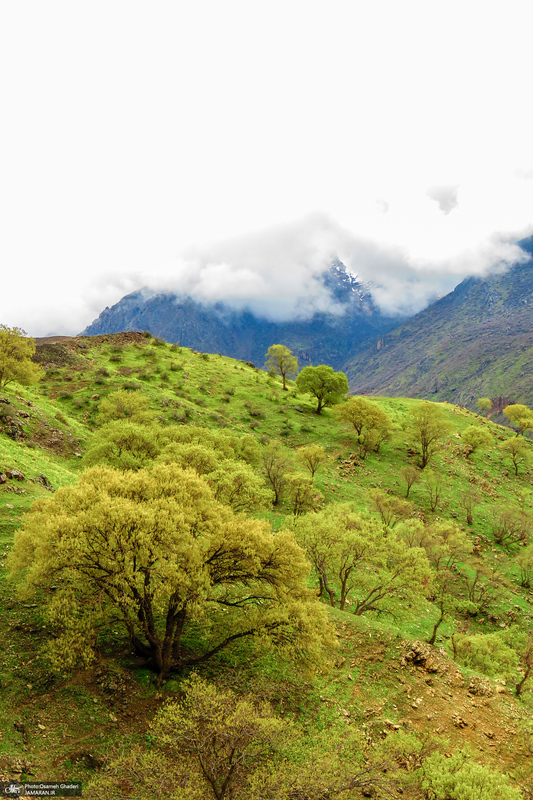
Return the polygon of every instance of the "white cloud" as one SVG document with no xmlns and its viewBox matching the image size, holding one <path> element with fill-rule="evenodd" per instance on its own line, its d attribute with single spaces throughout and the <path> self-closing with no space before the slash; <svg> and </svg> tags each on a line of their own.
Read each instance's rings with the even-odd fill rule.
<svg viewBox="0 0 533 800">
<path fill-rule="evenodd" d="M 0 182 L 0 321 L 37 334 L 78 331 L 126 292 L 143 285 L 188 287 L 207 301 L 218 293 L 237 304 L 251 303 L 273 316 L 307 312 L 328 303 L 316 276 L 333 251 L 363 277 L 384 284 L 377 294 L 384 307 L 416 308 L 463 277 L 492 269 L 502 256 L 502 244 L 528 230 L 533 221 L 532 116 L 528 105 L 530 65 L 529 1 L 511 0 L 501 7 L 476 0 L 449 0 L 445 7 L 422 0 L 335 0 L 327 5 L 293 1 L 198 0 L 194 3 L 70 2 L 69 0 L 1 4 L 0 101 L 2 112 Z"/>
</svg>

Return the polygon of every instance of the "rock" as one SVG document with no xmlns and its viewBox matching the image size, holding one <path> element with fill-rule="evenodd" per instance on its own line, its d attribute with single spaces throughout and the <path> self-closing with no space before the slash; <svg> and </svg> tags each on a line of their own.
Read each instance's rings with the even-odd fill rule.
<svg viewBox="0 0 533 800">
<path fill-rule="evenodd" d="M 25 479 L 25 475 L 20 471 L 16 469 L 8 469 L 4 471 L 8 478 L 19 481 L 24 481 Z"/>
<path fill-rule="evenodd" d="M 411 646 L 403 658 L 402 662 L 413 664 L 421 667 L 429 672 L 438 672 L 438 665 L 431 653 L 430 649 L 417 640 Z"/>
<path fill-rule="evenodd" d="M 5 427 L 5 432 L 9 437 L 15 441 L 19 441 L 23 439 L 25 434 L 21 422 L 15 419 L 9 419 Z"/>
<path fill-rule="evenodd" d="M 33 480 L 33 481 L 49 491 L 54 492 L 55 490 L 48 478 L 42 473 L 39 473 Z"/>
<path fill-rule="evenodd" d="M 0 484 L 2 484 L 6 482 L 7 480 L 8 479 L 6 474 L 4 473 L 0 473 Z"/>
</svg>

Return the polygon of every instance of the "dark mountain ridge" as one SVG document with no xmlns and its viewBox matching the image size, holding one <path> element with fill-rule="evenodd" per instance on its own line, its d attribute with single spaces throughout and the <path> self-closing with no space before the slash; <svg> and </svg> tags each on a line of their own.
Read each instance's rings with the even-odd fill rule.
<svg viewBox="0 0 533 800">
<path fill-rule="evenodd" d="M 283 343 L 297 354 L 301 365 L 323 363 L 339 369 L 371 339 L 393 329 L 403 318 L 383 315 L 374 303 L 368 288 L 347 271 L 340 262 L 335 262 L 322 277 L 324 286 L 338 306 L 344 307 L 344 313 L 315 313 L 308 319 L 274 322 L 258 316 L 249 310 L 236 310 L 221 302 L 212 305 L 199 302 L 191 297 L 165 293 L 150 296 L 142 291 L 131 293 L 110 308 L 106 308 L 95 321 L 83 331 L 83 335 L 92 335 L 145 330 L 170 342 L 205 352 L 218 353 L 263 365 L 268 347 L 274 343 Z"/>
</svg>

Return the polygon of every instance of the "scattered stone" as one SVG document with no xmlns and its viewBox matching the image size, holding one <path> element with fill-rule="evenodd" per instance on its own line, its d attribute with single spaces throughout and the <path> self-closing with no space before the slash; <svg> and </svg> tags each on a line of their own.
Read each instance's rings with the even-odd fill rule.
<svg viewBox="0 0 533 800">
<path fill-rule="evenodd" d="M 118 722 L 118 718 L 112 713 L 110 713 L 109 716 L 110 721 L 114 723 L 116 723 Z"/>
<path fill-rule="evenodd" d="M 452 720 L 455 726 L 461 728 L 469 727 L 468 726 L 468 722 L 464 720 L 461 716 L 457 714 L 453 714 L 452 716 Z"/>
<path fill-rule="evenodd" d="M 385 718 L 384 723 L 388 728 L 390 728 L 394 730 L 398 730 L 400 729 L 400 725 L 394 723 L 390 720 Z"/>
<path fill-rule="evenodd" d="M 467 687 L 467 691 L 473 695 L 478 696 L 484 696 L 489 697 L 493 696 L 494 692 L 491 684 L 488 680 L 475 676 L 471 678 L 469 683 Z"/>
</svg>

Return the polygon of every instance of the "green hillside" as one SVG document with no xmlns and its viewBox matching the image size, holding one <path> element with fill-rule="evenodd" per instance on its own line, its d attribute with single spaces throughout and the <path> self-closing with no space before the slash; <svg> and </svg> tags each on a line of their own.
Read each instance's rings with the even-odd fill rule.
<svg viewBox="0 0 533 800">
<path fill-rule="evenodd" d="M 455 405 L 391 397 L 371 398 L 383 435 L 379 446 L 368 416 L 360 438 L 333 406 L 316 415 L 316 400 L 250 364 L 183 348 L 137 333 L 40 340 L 35 359 L 46 374 L 33 388 L 12 384 L 0 393 L 0 556 L 0 720 L 0 779 L 82 781 L 87 798 L 305 798 L 531 798 L 533 763 L 533 623 L 530 582 L 533 578 L 531 441 L 524 439 L 514 458 L 506 446 L 518 439 L 512 431 Z M 249 601 L 242 592 L 255 585 L 253 574 L 233 576 L 233 588 L 211 596 L 228 608 L 218 616 L 202 603 L 208 589 L 200 587 L 181 655 L 182 669 L 158 676 L 152 662 L 133 650 L 119 613 L 97 616 L 97 596 L 86 596 L 87 608 L 78 606 L 75 584 L 68 605 L 54 618 L 48 611 L 69 585 L 68 569 L 41 577 L 38 589 L 22 593 L 32 552 L 46 531 L 62 530 L 83 511 L 85 521 L 107 491 L 98 525 L 86 541 L 92 547 L 111 519 L 119 485 L 140 486 L 139 527 L 146 516 L 152 480 L 158 511 L 146 524 L 164 530 L 166 502 L 182 479 L 179 466 L 196 469 L 180 502 L 191 519 L 218 513 L 212 536 L 224 528 L 257 542 L 276 541 L 296 559 L 279 583 L 267 564 L 263 596 L 252 600 L 259 613 L 267 601 L 283 636 L 263 632 L 239 639 L 191 666 L 212 639 L 230 629 L 230 616 Z M 94 606 L 94 658 L 71 664 L 63 647 L 64 630 L 70 631 L 73 655 Z M 269 455 L 286 465 L 277 506 L 266 472 Z M 300 555 L 287 528 L 314 564 L 294 606 Z M 421 471 L 421 430 L 426 418 L 435 435 L 427 466 Z M 339 570 L 351 560 L 344 608 Z M 69 543 L 54 553 L 45 547 L 40 556 L 58 564 Z M 303 455 L 319 455 L 313 480 Z M 481 430 L 490 435 L 483 445 L 469 453 Z M 238 534 L 233 547 L 235 563 L 241 558 Z M 15 584 L 7 572 L 18 564 Z M 68 616 L 80 624 L 72 633 Z"/>
<path fill-rule="evenodd" d="M 533 403 L 531 364 L 533 353 L 533 263 L 531 259 L 502 274 L 484 278 L 467 278 L 453 291 L 383 337 L 364 352 L 356 355 L 345 367 L 352 391 L 357 393 L 400 396 L 425 397 L 433 400 L 453 402 L 473 409 L 478 397 L 491 397 L 496 407 L 512 402 Z M 522 243 L 529 253 L 532 244 Z"/>
</svg>

